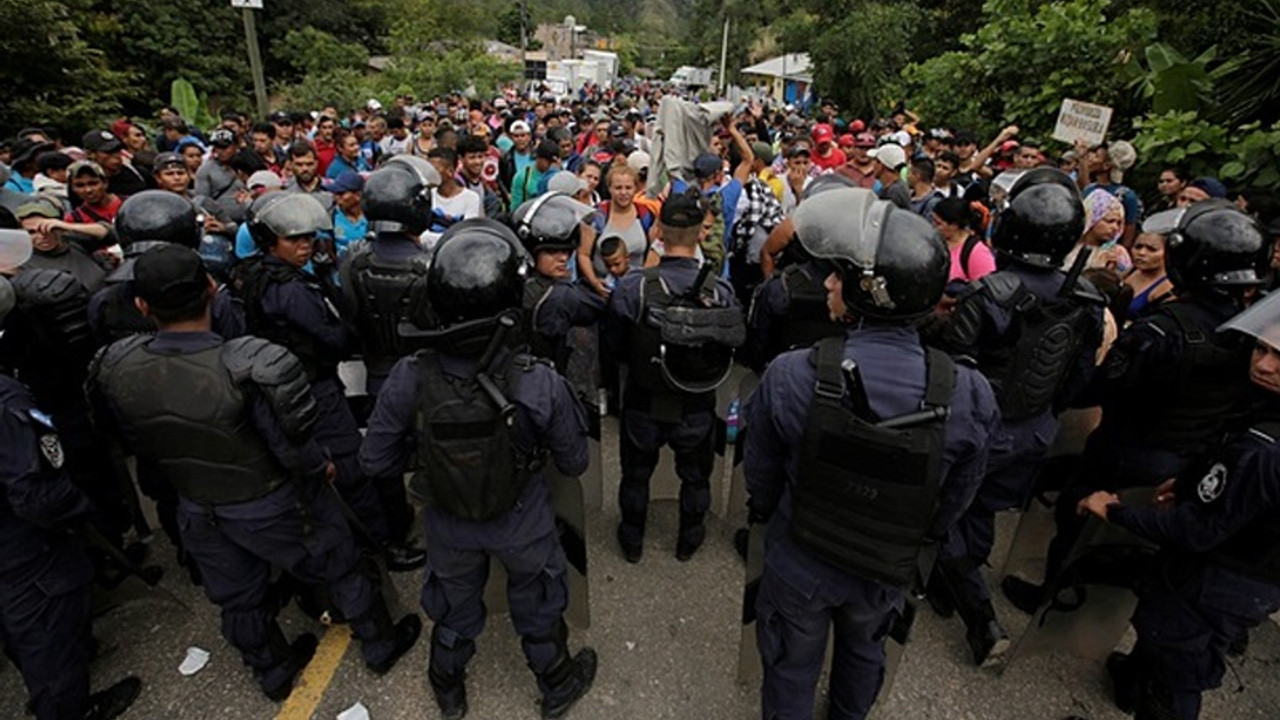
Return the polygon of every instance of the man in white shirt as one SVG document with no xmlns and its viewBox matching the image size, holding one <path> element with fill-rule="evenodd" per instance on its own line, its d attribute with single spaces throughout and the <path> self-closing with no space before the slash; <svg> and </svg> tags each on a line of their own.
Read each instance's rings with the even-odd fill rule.
<svg viewBox="0 0 1280 720">
<path fill-rule="evenodd" d="M 457 182 L 458 158 L 454 150 L 437 146 L 428 153 L 427 158 L 440 174 L 441 184 L 432 190 L 432 218 L 428 228 L 421 236 L 423 247 L 431 249 L 445 231 L 451 226 L 465 219 L 484 217 L 482 199 L 475 191 L 463 187 Z"/>
</svg>

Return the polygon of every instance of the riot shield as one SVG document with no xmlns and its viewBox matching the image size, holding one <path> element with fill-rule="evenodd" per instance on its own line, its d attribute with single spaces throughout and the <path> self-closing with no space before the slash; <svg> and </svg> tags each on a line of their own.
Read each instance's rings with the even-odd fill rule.
<svg viewBox="0 0 1280 720">
<path fill-rule="evenodd" d="M 1155 553 L 1154 545 L 1122 529 L 1091 517 L 1068 556 L 1062 570 L 1046 589 L 1046 600 L 1011 649 L 1002 672 L 1022 656 L 1061 653 L 1102 662 L 1112 652 L 1127 630 L 1132 613 L 1137 603 L 1132 587 Z M 1138 488 L 1122 493 L 1126 505 L 1149 502 L 1153 494 L 1153 488 Z"/>
</svg>

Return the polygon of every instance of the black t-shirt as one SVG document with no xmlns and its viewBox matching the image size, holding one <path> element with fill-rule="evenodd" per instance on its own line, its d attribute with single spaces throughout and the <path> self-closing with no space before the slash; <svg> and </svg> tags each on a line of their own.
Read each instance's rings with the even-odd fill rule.
<svg viewBox="0 0 1280 720">
<path fill-rule="evenodd" d="M 122 197 L 126 197 L 154 187 L 150 177 L 132 166 L 126 164 L 121 167 L 119 172 L 108 180 L 108 191 Z"/>
</svg>

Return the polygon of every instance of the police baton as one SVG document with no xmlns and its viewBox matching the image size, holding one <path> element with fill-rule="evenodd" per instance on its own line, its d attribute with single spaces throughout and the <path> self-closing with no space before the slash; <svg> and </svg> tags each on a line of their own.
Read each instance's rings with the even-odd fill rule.
<svg viewBox="0 0 1280 720">
<path fill-rule="evenodd" d="M 1092 253 L 1092 249 L 1086 246 L 1082 246 L 1066 276 L 1063 281 L 1058 293 L 1058 297 L 1068 297 L 1073 293 L 1078 280 L 1085 268 Z"/>
</svg>

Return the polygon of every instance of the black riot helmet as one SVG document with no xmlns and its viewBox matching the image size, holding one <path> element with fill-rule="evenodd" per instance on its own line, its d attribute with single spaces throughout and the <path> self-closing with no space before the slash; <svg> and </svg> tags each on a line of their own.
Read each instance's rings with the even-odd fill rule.
<svg viewBox="0 0 1280 720">
<path fill-rule="evenodd" d="M 1054 168 L 1042 167 L 1023 172 L 1010 188 L 1006 204 L 996 217 L 992 239 L 993 246 L 1007 257 L 1027 265 L 1047 269 L 1058 269 L 1066 256 L 1079 241 L 1085 229 L 1085 210 L 1079 190 L 1069 176 Z"/>
<path fill-rule="evenodd" d="M 563 193 L 551 192 L 525 202 L 516 209 L 512 216 L 512 224 L 519 239 L 530 255 L 542 250 L 575 250 L 580 243 L 582 223 L 593 216 L 595 211 L 590 207 Z"/>
<path fill-rule="evenodd" d="M 264 250 L 275 245 L 279 237 L 297 237 L 314 235 L 318 232 L 332 230 L 332 219 L 319 200 L 306 193 L 299 193 L 278 191 L 262 196 L 250 206 L 248 223 L 251 235 L 256 245 Z"/>
<path fill-rule="evenodd" d="M 1269 246 L 1257 222 L 1227 200 L 1211 199 L 1152 215 L 1143 222 L 1143 232 L 1166 235 L 1166 265 L 1169 278 L 1176 291 L 1185 292 L 1212 291 L 1229 295 L 1233 289 L 1258 286 L 1265 281 L 1268 266 Z"/>
<path fill-rule="evenodd" d="M 950 257 L 947 247 L 931 223 L 917 214 L 898 208 L 890 202 L 877 199 L 872 191 L 861 188 L 836 188 L 815 195 L 800 204 L 793 217 L 797 236 L 806 251 L 817 260 L 833 263 L 842 278 L 844 301 L 862 317 L 898 322 L 910 322 L 931 312 L 941 298 L 950 267 Z"/>
<path fill-rule="evenodd" d="M 161 190 L 145 190 L 129 197 L 123 202 L 116 216 L 114 224 L 122 249 L 127 257 L 135 257 L 160 243 L 171 243 L 194 249 L 200 246 L 202 230 L 195 205 L 189 200 L 177 194 Z"/>
<path fill-rule="evenodd" d="M 445 328 L 457 324 L 493 318 L 520 306 L 524 285 L 529 269 L 529 258 L 518 240 L 509 228 L 497 221 L 482 218 L 465 220 L 448 228 L 436 244 L 426 279 L 426 296 L 436 320 Z"/>
<path fill-rule="evenodd" d="M 362 208 L 370 223 L 370 230 L 375 233 L 392 232 L 419 235 L 430 226 L 432 207 L 432 189 L 440 184 L 439 174 L 429 162 L 416 157 L 397 155 L 369 176 L 365 181 L 361 199 Z"/>
</svg>

